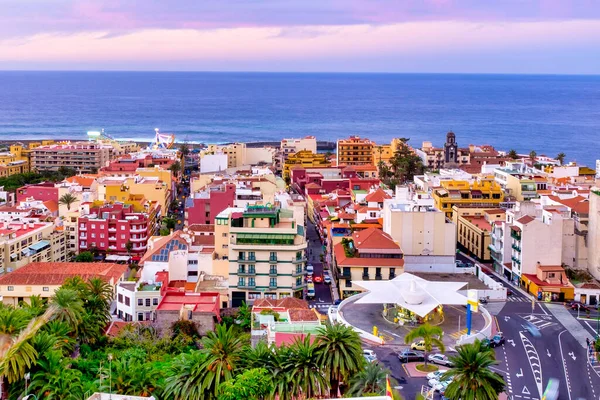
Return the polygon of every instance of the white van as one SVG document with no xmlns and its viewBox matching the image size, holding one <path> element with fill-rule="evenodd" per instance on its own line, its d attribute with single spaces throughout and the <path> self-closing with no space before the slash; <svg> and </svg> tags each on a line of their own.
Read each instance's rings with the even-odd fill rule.
<svg viewBox="0 0 600 400">
<path fill-rule="evenodd" d="M 314 299 L 315 295 L 315 288 L 313 283 L 309 283 L 307 287 L 307 298 L 312 299 Z"/>
</svg>

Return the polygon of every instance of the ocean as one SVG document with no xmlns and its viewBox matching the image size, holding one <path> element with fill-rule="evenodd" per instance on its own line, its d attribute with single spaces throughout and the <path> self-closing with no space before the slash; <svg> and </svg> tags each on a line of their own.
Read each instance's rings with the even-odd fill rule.
<svg viewBox="0 0 600 400">
<path fill-rule="evenodd" d="M 175 133 L 178 141 L 221 143 L 233 141 L 278 141 L 282 138 L 314 135 L 320 140 L 332 140 L 357 134 L 384 144 L 394 137 L 409 137 L 411 145 L 420 147 L 422 141 L 432 141 L 435 146 L 442 146 L 447 130 L 455 131 L 459 147 L 474 144 L 491 144 L 497 148 L 528 153 L 532 150 L 550 156 L 565 152 L 568 160 L 595 167 L 595 159 L 600 158 L 600 76 L 475 75 L 467 74 L 390 74 L 143 72 L 28 72 L 0 72 L 0 140 L 56 138 L 85 139 L 87 130 L 104 130 L 113 137 L 140 140 L 152 140 L 156 126 L 164 133 Z"/>
</svg>

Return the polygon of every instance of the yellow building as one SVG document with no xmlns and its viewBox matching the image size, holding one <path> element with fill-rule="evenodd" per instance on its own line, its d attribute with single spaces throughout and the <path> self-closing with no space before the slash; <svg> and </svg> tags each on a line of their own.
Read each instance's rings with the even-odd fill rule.
<svg viewBox="0 0 600 400">
<path fill-rule="evenodd" d="M 539 301 L 561 301 L 559 302 L 574 300 L 574 287 L 566 275 L 564 268 L 560 265 L 550 266 L 543 266 L 538 263 L 536 270 L 536 274 L 521 274 L 521 285 Z"/>
<path fill-rule="evenodd" d="M 352 136 L 347 139 L 339 139 L 337 142 L 336 154 L 338 166 L 343 165 L 357 165 L 374 164 L 375 160 L 373 156 L 374 152 L 375 143 L 368 139 L 356 136 Z"/>
<path fill-rule="evenodd" d="M 504 194 L 501 187 L 492 179 L 481 179 L 474 182 L 452 180 L 440 182 L 441 187 L 434 189 L 432 193 L 434 200 L 435 207 L 445 213 L 447 218 L 452 218 L 452 208 L 456 205 L 474 205 L 491 208 L 497 208 L 504 199 Z"/>
<path fill-rule="evenodd" d="M 283 176 L 285 178 L 290 176 L 290 171 L 291 167 L 295 166 L 310 167 L 329 167 L 331 164 L 327 159 L 325 154 L 316 153 L 316 154 L 311 151 L 307 150 L 303 150 L 296 153 L 290 154 L 287 157 L 287 159 L 284 164 Z"/>
<path fill-rule="evenodd" d="M 505 210 L 496 208 L 493 209 L 467 206 L 463 207 L 457 206 L 453 206 L 453 221 L 456 226 L 457 232 L 457 241 L 462 248 L 481 261 L 491 261 L 491 255 L 489 247 L 491 244 L 491 235 L 495 221 L 505 221 Z"/>
<path fill-rule="evenodd" d="M 228 168 L 234 168 L 239 167 L 245 165 L 246 161 L 246 143 L 231 143 L 233 144 L 221 145 L 217 145 L 213 144 L 209 145 L 206 149 L 202 150 L 200 154 L 200 158 L 208 154 L 217 154 L 221 153 L 226 155 L 227 157 Z"/>
<path fill-rule="evenodd" d="M 126 178 L 120 177 L 103 177 L 98 180 L 98 200 L 110 202 L 126 202 L 130 199 L 131 195 L 140 195 L 149 201 L 154 201 L 158 203 L 163 211 L 168 210 L 171 200 L 172 194 L 171 187 L 165 182 L 156 177 L 145 177 L 135 176 Z"/>
<path fill-rule="evenodd" d="M 30 171 L 30 166 L 28 157 L 23 153 L 23 149 L 21 145 L 11 145 L 8 152 L 0 152 L 0 177 L 5 177 L 17 174 L 25 173 Z"/>
<path fill-rule="evenodd" d="M 395 152 L 391 144 L 385 144 L 383 145 L 374 145 L 372 149 L 372 155 L 373 161 L 377 166 L 381 162 L 388 164 L 393 157 Z"/>
<path fill-rule="evenodd" d="M 78 276 L 86 280 L 93 278 L 100 278 L 108 283 L 114 291 L 118 282 L 124 279 L 128 266 L 124 264 L 92 263 L 48 262 L 33 262 L 11 273 L 0 277 L 0 297 L 4 304 L 15 306 L 22 302 L 29 303 L 32 296 L 39 296 L 46 300 L 53 296 L 67 278 Z"/>
</svg>

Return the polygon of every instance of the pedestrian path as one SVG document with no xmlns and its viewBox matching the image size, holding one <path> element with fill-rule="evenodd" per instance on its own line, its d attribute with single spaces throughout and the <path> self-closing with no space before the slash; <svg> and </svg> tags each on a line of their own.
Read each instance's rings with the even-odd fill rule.
<svg viewBox="0 0 600 400">
<path fill-rule="evenodd" d="M 590 338 L 587 330 L 583 329 L 581 325 L 571 313 L 561 304 L 556 304 L 548 303 L 545 305 L 551 313 L 571 334 L 580 344 L 582 347 L 587 348 L 586 340 Z"/>
<path fill-rule="evenodd" d="M 309 306 L 310 308 L 327 309 L 332 305 L 334 305 L 331 303 L 320 303 L 316 304 L 312 304 Z"/>
<path fill-rule="evenodd" d="M 456 339 L 460 339 L 461 336 L 467 334 L 467 329 L 463 329 L 463 330 L 455 332 L 449 335 L 453 338 Z"/>
<path fill-rule="evenodd" d="M 507 299 L 507 301 L 512 302 L 522 302 L 531 303 L 531 299 L 529 299 L 521 297 L 512 296 L 508 296 Z"/>
<path fill-rule="evenodd" d="M 527 321 L 534 325 L 539 329 L 541 330 L 548 327 L 557 325 L 556 324 L 556 323 L 552 321 L 552 317 L 548 316 L 529 315 L 525 315 L 521 317 Z"/>
</svg>

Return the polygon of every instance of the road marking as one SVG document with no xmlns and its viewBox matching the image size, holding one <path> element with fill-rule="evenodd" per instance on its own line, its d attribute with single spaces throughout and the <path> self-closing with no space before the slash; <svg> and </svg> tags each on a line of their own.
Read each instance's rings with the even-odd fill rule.
<svg viewBox="0 0 600 400">
<path fill-rule="evenodd" d="M 525 385 L 522 390 L 522 394 L 530 395 L 531 394 Z"/>
<path fill-rule="evenodd" d="M 529 339 L 520 330 L 519 334 L 528 358 L 530 365 L 538 390 L 540 396 L 542 396 L 542 375 L 541 364 L 539 356 L 535 347 Z"/>
<path fill-rule="evenodd" d="M 549 349 L 547 349 L 547 353 L 548 357 L 551 357 L 551 353 L 550 353 Z"/>
<path fill-rule="evenodd" d="M 575 357 L 574 352 L 569 352 L 568 355 L 572 357 L 571 358 L 575 361 L 576 359 L 576 355 Z"/>
<path fill-rule="evenodd" d="M 559 346 L 560 351 L 562 360 L 563 360 L 564 372 L 565 379 L 567 383 L 567 391 L 569 398 L 569 400 L 571 400 L 571 394 L 570 383 L 567 370 L 566 360 L 565 360 L 562 348 L 561 337 L 563 333 L 567 332 L 567 330 L 563 330 L 558 336 Z"/>
<path fill-rule="evenodd" d="M 506 341 L 509 343 L 514 347 L 517 345 L 515 344 L 514 340 L 511 339 Z"/>
<path fill-rule="evenodd" d="M 505 322 L 508 322 L 510 320 L 510 316 L 505 316 L 504 318 Z"/>
<path fill-rule="evenodd" d="M 461 337 L 461 336 L 466 334 L 467 333 L 467 329 L 463 329 L 463 330 L 455 332 L 449 335 L 453 338 L 458 339 Z"/>
<path fill-rule="evenodd" d="M 520 368 L 519 373 L 516 373 L 516 377 L 523 377 L 523 373 L 522 368 Z"/>
<path fill-rule="evenodd" d="M 383 332 L 387 333 L 394 336 L 398 338 L 402 337 L 392 332 L 386 331 L 388 330 L 383 330 Z"/>
</svg>

